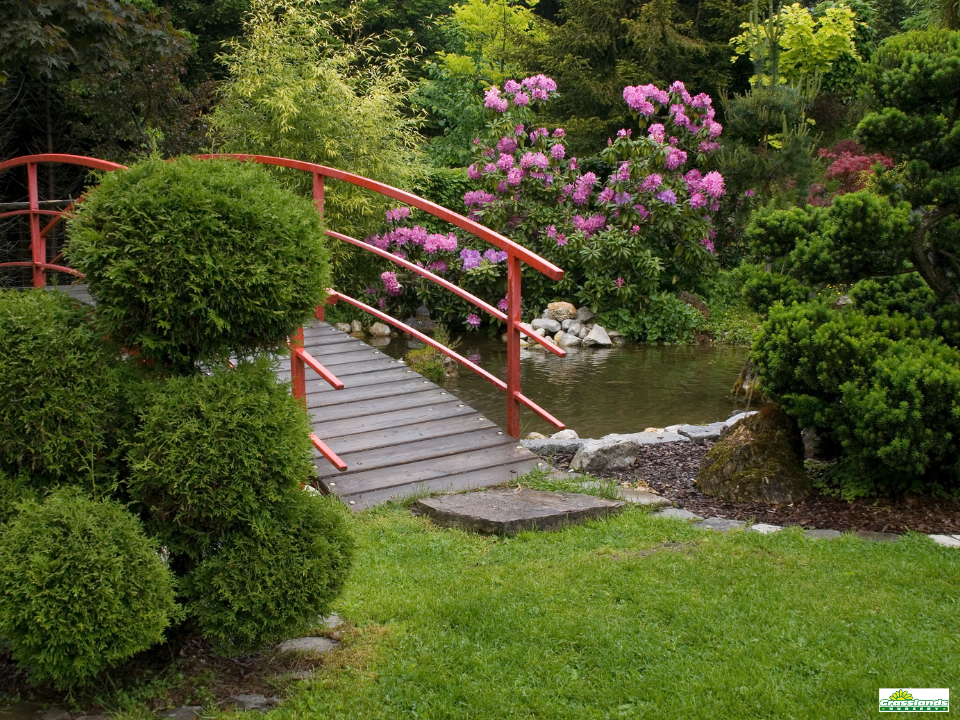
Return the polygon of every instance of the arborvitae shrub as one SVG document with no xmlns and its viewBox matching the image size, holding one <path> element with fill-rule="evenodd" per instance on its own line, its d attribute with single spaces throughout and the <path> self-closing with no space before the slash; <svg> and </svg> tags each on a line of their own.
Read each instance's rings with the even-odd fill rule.
<svg viewBox="0 0 960 720">
<path fill-rule="evenodd" d="M 156 544 L 145 536 L 137 519 L 116 502 L 90 500 L 75 488 L 61 488 L 40 504 L 31 501 L 21 506 L 21 513 L 0 532 L 0 634 L 10 645 L 16 662 L 28 667 L 33 680 L 49 680 L 63 689 L 86 682 L 103 670 L 162 640 L 164 629 L 183 614 L 174 599 L 174 579 L 160 557 Z"/>
<path fill-rule="evenodd" d="M 193 371 L 197 360 L 215 360 L 281 346 L 289 334 L 311 316 L 329 284 L 329 260 L 321 220 L 312 203 L 281 187 L 262 165 L 229 160 L 203 161 L 182 157 L 168 163 L 153 157 L 125 170 L 107 174 L 79 207 L 77 217 L 69 223 L 68 258 L 84 273 L 91 292 L 98 300 L 97 312 L 105 333 L 143 355 L 181 371 Z"/>
<path fill-rule="evenodd" d="M 39 488 L 64 482 L 80 483 L 89 489 L 112 486 L 116 479 L 118 405 L 121 377 L 118 353 L 92 327 L 88 309 L 61 292 L 0 290 L 0 468 L 15 476 L 25 470 Z"/>
<path fill-rule="evenodd" d="M 339 501 L 296 489 L 289 492 L 282 506 L 273 512 L 261 514 L 247 529 L 230 534 L 184 581 L 188 612 L 198 623 L 204 636 L 213 641 L 222 652 L 242 652 L 255 650 L 264 644 L 292 637 L 316 624 L 319 617 L 328 611 L 330 603 L 340 591 L 349 569 L 353 548 L 344 517 L 345 510 Z"/>
<path fill-rule="evenodd" d="M 17 507 L 20 503 L 30 500 L 38 500 L 40 495 L 36 487 L 36 483 L 24 472 L 17 475 L 10 475 L 0 469 L 0 534 L 3 524 L 12 520 L 17 513 Z"/>
<path fill-rule="evenodd" d="M 311 476 L 313 451 L 307 415 L 285 385 L 278 383 L 268 358 L 241 363 L 234 369 L 215 369 L 212 375 L 177 376 L 148 390 L 137 412 L 139 423 L 128 454 L 131 472 L 128 484 L 131 499 L 143 507 L 148 531 L 159 538 L 172 554 L 198 558 L 227 533 L 245 528 L 265 507 L 284 502 L 290 492 Z"/>
<path fill-rule="evenodd" d="M 758 266 L 743 266 L 747 269 L 743 273 L 745 280 L 740 290 L 747 303 L 748 307 L 758 313 L 766 314 L 771 306 L 776 302 L 780 302 L 785 305 L 789 305 L 795 302 L 804 302 L 808 295 L 808 288 L 794 278 L 775 272 L 767 272 Z"/>
</svg>

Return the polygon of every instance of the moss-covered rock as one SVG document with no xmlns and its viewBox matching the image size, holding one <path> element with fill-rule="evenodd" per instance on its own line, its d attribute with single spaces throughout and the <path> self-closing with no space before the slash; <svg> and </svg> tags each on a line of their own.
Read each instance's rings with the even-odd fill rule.
<svg viewBox="0 0 960 720">
<path fill-rule="evenodd" d="M 771 403 L 764 406 L 759 412 L 733 425 L 704 457 L 696 481 L 701 492 L 728 501 L 751 502 L 790 503 L 801 499 L 809 494 L 811 485 L 802 465 L 803 447 L 799 431 L 794 421 L 776 405 Z"/>
</svg>

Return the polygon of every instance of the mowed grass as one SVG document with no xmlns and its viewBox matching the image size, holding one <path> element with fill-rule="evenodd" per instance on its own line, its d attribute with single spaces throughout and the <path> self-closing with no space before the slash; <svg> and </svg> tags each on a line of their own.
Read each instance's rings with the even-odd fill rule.
<svg viewBox="0 0 960 720">
<path fill-rule="evenodd" d="M 724 535 L 629 508 L 619 517 L 551 533 L 526 533 L 510 539 L 497 539 L 437 528 L 397 506 L 366 512 L 353 518 L 358 544 L 354 571 L 336 610 L 355 628 L 344 633 L 344 648 L 311 680 L 300 684 L 273 718 L 791 718 L 876 718 L 879 687 L 950 687 L 960 696 L 960 551 L 938 547 L 922 535 L 908 535 L 895 544 L 865 542 L 855 538 L 811 541 L 794 529 L 767 536 L 739 531 Z"/>
</svg>

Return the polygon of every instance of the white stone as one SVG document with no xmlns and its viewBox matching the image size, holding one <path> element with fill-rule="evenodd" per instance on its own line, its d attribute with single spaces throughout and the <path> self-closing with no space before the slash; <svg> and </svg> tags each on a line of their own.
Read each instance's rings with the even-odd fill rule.
<svg viewBox="0 0 960 720">
<path fill-rule="evenodd" d="M 384 323 L 378 321 L 372 324 L 369 329 L 369 333 L 374 337 L 389 337 L 391 333 L 390 327 Z"/>
<path fill-rule="evenodd" d="M 589 308 L 585 307 L 577 308 L 577 315 L 576 319 L 581 323 L 585 323 L 593 319 L 595 315 Z"/>
<path fill-rule="evenodd" d="M 336 323 L 334 327 L 338 330 L 344 333 L 350 334 L 352 331 L 351 325 L 348 323 Z"/>
<path fill-rule="evenodd" d="M 749 417 L 756 414 L 758 411 L 750 411 L 736 414 L 727 419 L 723 424 L 727 427 L 731 427 L 732 426 L 744 418 Z"/>
<path fill-rule="evenodd" d="M 944 535 L 928 535 L 932 540 L 938 544 L 947 547 L 960 548 L 960 540 L 955 537 Z"/>
<path fill-rule="evenodd" d="M 671 507 L 663 509 L 656 513 L 654 513 L 658 516 L 686 520 L 703 520 L 702 516 L 697 515 L 687 510 Z"/>
<path fill-rule="evenodd" d="M 281 643 L 278 649 L 279 654 L 283 654 L 296 653 L 304 655 L 319 655 L 333 650 L 337 645 L 336 641 L 326 637 L 304 637 L 286 641 Z"/>
<path fill-rule="evenodd" d="M 341 627 L 344 623 L 343 619 L 336 614 L 332 614 L 328 617 L 321 619 L 328 629 L 332 630 L 336 630 Z"/>
<path fill-rule="evenodd" d="M 579 438 L 578 434 L 574 430 L 570 429 L 565 429 L 553 434 L 550 439 L 575 439 Z"/>
<path fill-rule="evenodd" d="M 570 324 L 566 329 L 569 333 L 575 335 L 579 336 L 580 331 L 584 328 L 583 324 L 578 321 L 574 320 Z"/>
<path fill-rule="evenodd" d="M 671 505 L 670 501 L 663 497 L 650 492 L 627 488 L 620 488 L 618 491 L 619 498 L 633 504 L 650 507 L 659 507 Z"/>
<path fill-rule="evenodd" d="M 350 322 L 351 333 L 363 333 L 363 328 L 362 323 L 358 320 L 354 320 Z"/>
<path fill-rule="evenodd" d="M 637 433 L 629 435 L 612 434 L 598 440 L 589 440 L 583 443 L 571 462 L 570 469 L 590 473 L 627 469 L 634 461 L 641 445 L 658 444 L 665 442 L 690 442 L 689 439 L 675 433 Z"/>
<path fill-rule="evenodd" d="M 560 333 L 556 341 L 562 347 L 572 347 L 581 345 L 582 341 L 579 337 L 568 332 Z"/>
<path fill-rule="evenodd" d="M 535 334 L 541 337 L 545 337 L 546 335 L 546 330 L 542 328 L 538 328 L 535 330 Z"/>
<path fill-rule="evenodd" d="M 612 345 L 610 338 L 603 327 L 599 325 L 594 325 L 593 329 L 583 338 L 583 347 L 600 346 L 604 347 Z"/>
<path fill-rule="evenodd" d="M 545 318 L 535 319 L 531 324 L 534 328 L 541 329 L 541 328 L 552 334 L 561 331 L 561 324 L 556 320 Z"/>
<path fill-rule="evenodd" d="M 561 329 L 566 332 L 575 321 L 571 319 L 566 319 L 561 322 Z"/>
<path fill-rule="evenodd" d="M 778 531 L 782 529 L 782 526 L 778 526 L 764 523 L 759 523 L 748 527 L 747 529 L 751 531 L 763 534 L 770 534 Z"/>
</svg>

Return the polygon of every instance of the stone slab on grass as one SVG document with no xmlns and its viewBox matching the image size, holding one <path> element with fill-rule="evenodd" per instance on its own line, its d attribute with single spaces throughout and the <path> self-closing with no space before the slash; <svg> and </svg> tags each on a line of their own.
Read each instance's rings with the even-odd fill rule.
<svg viewBox="0 0 960 720">
<path fill-rule="evenodd" d="M 331 651 L 337 646 L 337 642 L 327 637 L 303 637 L 285 641 L 281 643 L 278 649 L 278 654 L 288 654 L 293 653 L 310 656 L 316 656 Z"/>
<path fill-rule="evenodd" d="M 896 534 L 870 531 L 857 531 L 856 534 L 860 539 L 878 542 L 897 542 L 900 536 Z"/>
<path fill-rule="evenodd" d="M 650 492 L 627 488 L 620 488 L 618 491 L 619 498 L 633 504 L 651 507 L 660 507 L 673 504 L 668 499 Z"/>
<path fill-rule="evenodd" d="M 717 422 L 712 424 L 702 425 L 690 425 L 670 426 L 675 428 L 675 432 L 687 438 L 696 443 L 703 444 L 707 441 L 716 441 L 727 427 L 726 422 Z"/>
<path fill-rule="evenodd" d="M 532 490 L 523 488 L 487 491 L 422 499 L 413 504 L 412 509 L 429 517 L 438 525 L 487 534 L 512 535 L 525 530 L 552 530 L 619 512 L 624 505 L 624 501 L 611 501 L 589 495 Z"/>
<path fill-rule="evenodd" d="M 626 469 L 634 462 L 641 446 L 674 442 L 690 442 L 690 439 L 674 432 L 660 430 L 655 432 L 645 432 L 630 434 L 610 434 L 598 440 L 588 440 L 582 444 L 570 464 L 571 469 L 590 474 Z"/>
<path fill-rule="evenodd" d="M 703 520 L 703 517 L 684 509 L 669 507 L 654 514 L 658 516 L 685 520 Z"/>
<path fill-rule="evenodd" d="M 805 536 L 811 539 L 832 539 L 840 537 L 842 533 L 836 530 L 824 529 L 809 529 L 804 532 Z"/>
<path fill-rule="evenodd" d="M 935 534 L 929 536 L 933 541 L 940 545 L 947 547 L 960 548 L 960 539 L 946 535 Z"/>
<path fill-rule="evenodd" d="M 699 528 L 717 530 L 723 532 L 738 528 L 742 528 L 746 526 L 746 522 L 737 520 L 715 517 L 711 517 L 696 523 L 694 526 Z"/>
<path fill-rule="evenodd" d="M 778 531 L 782 529 L 782 526 L 762 523 L 758 523 L 749 527 L 748 530 L 764 534 L 770 534 Z"/>
</svg>

